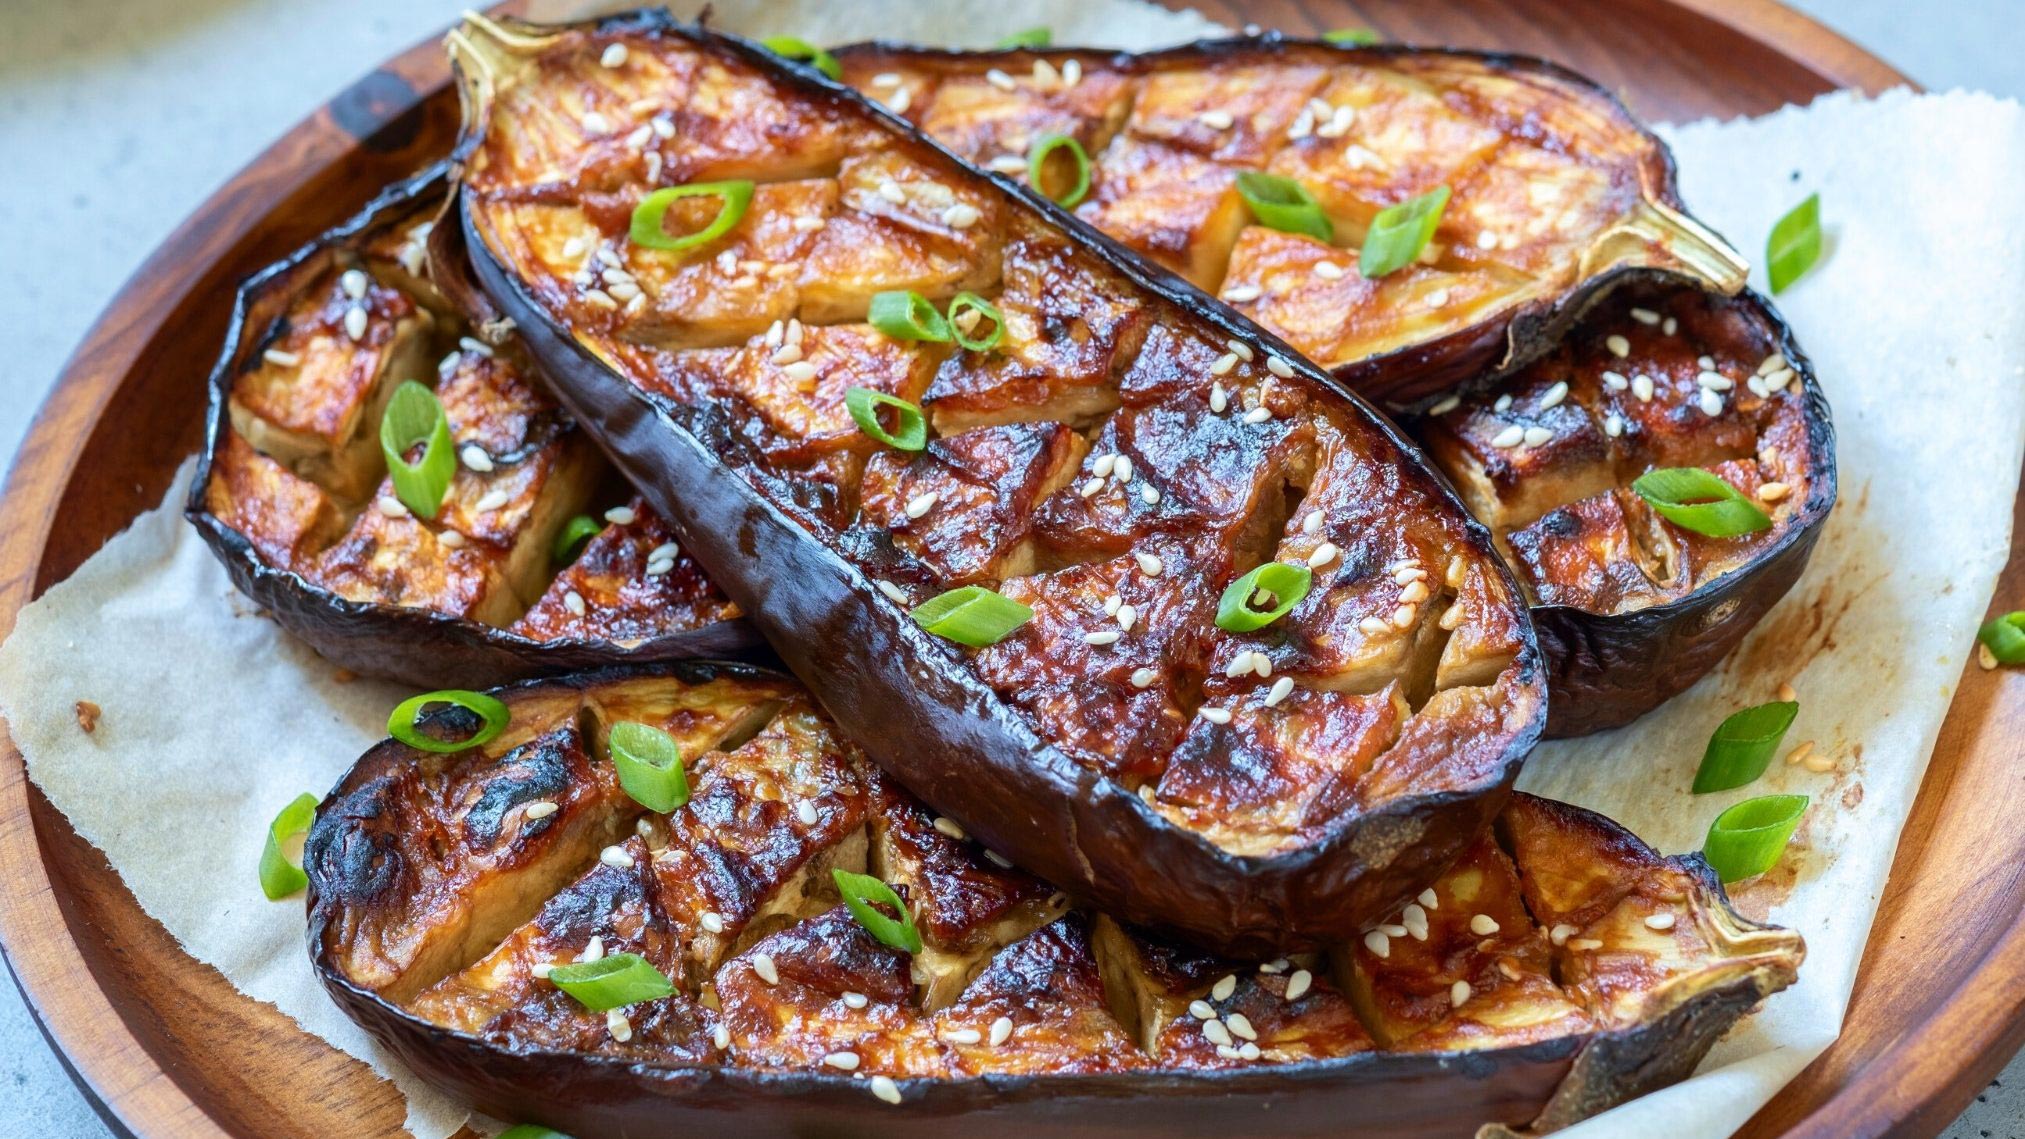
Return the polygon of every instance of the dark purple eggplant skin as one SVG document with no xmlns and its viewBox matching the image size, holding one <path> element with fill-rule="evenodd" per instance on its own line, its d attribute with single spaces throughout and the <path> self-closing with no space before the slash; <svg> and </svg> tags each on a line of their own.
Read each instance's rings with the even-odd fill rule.
<svg viewBox="0 0 2025 1139">
<path fill-rule="evenodd" d="M 516 326 L 558 399 L 607 452 L 849 736 L 903 785 L 991 847 L 1096 909 L 1234 957 L 1266 957 L 1344 937 L 1411 898 L 1491 824 L 1545 724 L 1545 678 L 1534 634 L 1523 620 L 1517 698 L 1535 702 L 1531 714 L 1475 784 L 1388 801 L 1343 821 L 1317 840 L 1282 856 L 1235 855 L 1161 817 L 1135 794 L 1075 762 L 1046 741 L 969 668 L 951 644 L 926 632 L 876 590 L 863 571 L 815 539 L 806 524 L 727 467 L 721 456 L 737 444 L 721 412 L 685 407 L 643 391 L 606 367 L 543 309 L 497 259 L 461 193 L 456 208 L 477 282 Z M 1389 419 L 1273 335 L 1005 177 L 974 170 L 1016 209 L 1035 210 L 1133 284 L 1192 313 L 1209 325 L 1286 358 L 1299 376 L 1365 419 L 1400 455 L 1401 476 L 1470 517 L 1421 451 Z M 668 34 L 731 54 L 802 93 L 863 117 L 901 141 L 963 166 L 953 154 L 858 93 L 743 40 L 684 24 L 663 12 L 633 12 L 601 20 L 601 29 Z M 1470 519 L 1471 542 L 1490 549 L 1488 530 Z M 1524 596 L 1493 553 L 1513 597 Z M 459 143 L 460 159 L 479 142 L 472 134 Z"/>
<path fill-rule="evenodd" d="M 1672 152 L 1615 94 L 1586 76 L 1549 60 L 1519 53 L 1401 44 L 1339 44 L 1269 31 L 1260 36 L 1207 40 L 1141 53 L 1070 47 L 965 51 L 874 40 L 835 48 L 839 60 L 888 60 L 931 68 L 992 59 L 1013 75 L 1029 69 L 1034 59 L 1079 59 L 1086 65 L 1141 73 L 1244 59 L 1379 63 L 1390 57 L 1438 52 L 1481 65 L 1487 71 L 1529 74 L 1594 100 L 1617 124 L 1651 144 L 1639 171 L 1650 199 L 1685 214 Z M 1618 286 L 1637 281 L 1670 282 L 1708 288 L 1707 281 L 1656 267 L 1620 266 L 1584 280 L 1559 296 L 1531 301 L 1496 319 L 1457 329 L 1443 336 L 1334 368 L 1333 375 L 1368 399 L 1392 409 L 1421 408 L 1442 398 L 1460 384 L 1511 373 L 1538 358 L 1559 342 L 1587 309 Z"/>
<path fill-rule="evenodd" d="M 248 279 L 238 290 L 224 348 L 211 374 L 204 444 L 184 511 L 240 591 L 273 616 L 277 623 L 334 664 L 359 675 L 383 677 L 426 688 L 492 686 L 522 679 L 624 664 L 709 657 L 764 658 L 766 645 L 748 623 L 735 620 L 655 637 L 632 646 L 576 638 L 542 642 L 499 628 L 428 610 L 348 600 L 266 560 L 249 540 L 207 510 L 204 498 L 215 460 L 231 428 L 228 401 L 233 381 L 268 340 L 274 325 L 304 282 L 317 274 L 335 249 L 362 243 L 384 228 L 440 208 L 448 193 L 448 165 L 440 162 L 382 192 L 357 215 Z"/>
<path fill-rule="evenodd" d="M 1567 605 L 1534 606 L 1531 612 L 1548 668 L 1550 694 L 1547 738 L 1577 737 L 1630 723 L 1693 685 L 1727 656 L 1788 592 L 1804 571 L 1839 493 L 1834 431 L 1829 407 L 1812 363 L 1796 341 L 1791 329 L 1764 297 L 1748 290 L 1732 301 L 1775 332 L 1778 348 L 1793 367 L 1803 387 L 1811 477 L 1808 497 L 1782 539 L 1746 566 L 1723 575 L 1674 602 L 1620 614 L 1599 613 Z"/>
</svg>

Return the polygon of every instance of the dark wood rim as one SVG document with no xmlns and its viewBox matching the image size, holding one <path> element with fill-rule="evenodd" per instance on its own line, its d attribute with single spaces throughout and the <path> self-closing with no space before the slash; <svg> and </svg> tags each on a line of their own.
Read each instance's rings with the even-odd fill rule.
<svg viewBox="0 0 2025 1139">
<path fill-rule="evenodd" d="M 156 250 L 117 294 L 66 365 L 23 441 L 0 499 L 0 517 L 14 540 L 0 547 L 0 635 L 11 632 L 20 609 L 89 554 L 74 542 L 52 550 L 55 518 L 106 537 L 158 501 L 167 471 L 120 503 L 68 502 L 74 472 L 95 446 L 95 430 L 112 399 L 140 373 L 162 327 L 227 291 L 238 277 L 308 236 L 314 223 L 294 231 L 265 222 L 309 201 L 326 170 L 342 163 L 379 162 L 388 166 L 387 180 L 421 162 L 403 149 L 449 78 L 434 38 L 391 60 L 335 98 L 236 174 Z M 1944 993 L 1897 996 L 1905 981 L 1866 967 L 1852 1009 L 1874 999 L 1922 1000 L 1912 1029 L 1889 1039 L 1856 1040 L 1847 1036 L 1752 1121 L 1747 1135 L 1933 1134 L 1948 1123 L 2025 1038 L 2025 896 L 1966 870 L 1958 881 L 1933 884 L 1938 902 L 1924 910 L 1908 901 L 1924 884 L 1896 871 L 1884 902 L 1911 907 L 1875 929 L 1867 962 L 1895 938 L 1925 936 L 1936 914 L 1979 915 L 1950 929 L 1967 948 L 1947 971 L 1962 983 Z M 178 1078 L 179 1056 L 158 1056 L 95 973 L 87 983 L 72 947 L 85 936 L 44 856 L 51 843 L 78 841 L 29 783 L 12 740 L 0 739 L 0 861 L 12 870 L 0 887 L 0 942 L 29 1008 L 69 1073 L 116 1134 L 219 1136 L 230 1134 Z M 1676 13 L 1709 21 L 1768 46 L 1822 91 L 1844 85 L 1872 93 L 1910 83 L 1900 72 L 1813 21 L 1769 0 L 1651 0 Z M 1935 764 L 1898 851 L 1895 871 L 1917 868 L 1936 836 L 1996 832 L 2003 821 L 1979 809 L 1981 790 L 1959 781 L 1952 764 Z M 1996 724 L 2001 709 L 2025 706 L 2025 676 L 1984 674 L 1969 666 L 1936 755 L 1999 750 L 2015 725 Z M 1314 31 L 1362 17 L 1384 29 L 1386 3 L 1347 1 L 1326 20 L 1302 0 L 1222 0 L 1196 5 L 1212 18 Z M 2003 595 L 2025 591 L 2025 501 L 2019 523 Z M 153 465 L 172 470 L 186 440 L 151 450 Z"/>
</svg>

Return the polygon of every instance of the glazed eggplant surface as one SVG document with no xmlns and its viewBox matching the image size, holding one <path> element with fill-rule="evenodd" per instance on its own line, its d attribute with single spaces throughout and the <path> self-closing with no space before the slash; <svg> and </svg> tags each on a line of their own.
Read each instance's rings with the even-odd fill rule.
<svg viewBox="0 0 2025 1139">
<path fill-rule="evenodd" d="M 533 367 L 511 336 L 482 340 L 431 283 L 426 241 L 447 186 L 439 170 L 392 189 L 358 218 L 247 283 L 213 385 L 209 444 L 187 512 L 243 590 L 331 660 L 353 671 L 425 685 L 489 683 L 606 663 L 739 653 L 756 647 L 756 638 L 653 511 L 621 484 L 585 434 L 536 386 Z M 430 385 L 444 410 L 458 456 L 458 468 L 434 519 L 422 520 L 403 505 L 387 475 L 379 425 L 392 392 L 406 379 Z M 601 530 L 557 564 L 557 539 L 571 519 L 595 508 Z"/>
<path fill-rule="evenodd" d="M 1074 139 L 1090 157 L 1088 197 L 1069 203 L 1083 219 L 1227 302 L 1372 398 L 1407 404 L 1488 370 L 1507 370 L 1544 351 L 1590 299 L 1630 276 L 1667 276 L 1730 293 L 1743 287 L 1746 265 L 1733 249 L 1682 211 L 1666 147 L 1602 87 L 1554 65 L 1524 57 L 1393 47 L 1351 47 L 1269 37 L 1204 43 L 1138 55 L 1071 49 L 963 53 L 877 43 L 839 49 L 844 80 L 911 120 L 973 164 L 1028 179 L 1033 152 L 1055 135 Z M 1432 239 L 1416 262 L 1373 279 L 1360 272 L 1360 249 L 1379 211 L 1444 187 L 1452 194 Z M 1316 200 L 1328 235 L 1273 228 L 1255 217 L 1238 190 L 1238 175 L 1249 172 L 1290 179 Z"/>
<path fill-rule="evenodd" d="M 1798 579 L 1837 495 L 1834 443 L 1827 405 L 1807 360 L 1771 308 L 1753 293 L 1730 299 L 1687 289 L 1641 286 L 1620 289 L 1593 310 L 1554 351 L 1508 378 L 1446 401 L 1408 425 L 1495 537 L 1528 597 L 1551 675 L 1549 735 L 1573 735 L 1624 724 L 1684 690 L 1729 652 Z M 1631 486 L 1650 469 L 1703 467 L 1732 485 L 1769 516 L 1770 528 L 1734 537 L 1709 537 L 1662 518 Z"/>
<path fill-rule="evenodd" d="M 462 206 L 476 277 L 532 344 L 559 392 L 845 727 L 908 787 L 1049 880 L 1114 913 L 1230 951 L 1293 948 L 1340 936 L 1408 898 L 1487 827 L 1541 724 L 1543 685 L 1522 601 L 1486 536 L 1387 422 L 1273 338 L 1016 188 L 994 183 L 856 97 L 740 42 L 643 14 L 563 29 L 470 20 L 449 41 L 467 94 Z M 631 242 L 628 219 L 653 186 L 734 178 L 757 182 L 745 213 L 723 235 L 677 252 Z M 887 335 L 864 321 L 873 295 L 903 288 L 941 304 L 960 291 L 984 296 L 1001 314 L 998 344 L 983 351 Z M 1032 610 L 1030 620 L 995 643 L 971 649 L 926 633 L 908 609 L 963 586 L 986 586 Z M 1245 632 L 1218 622 L 1218 595 L 1267 561 L 1311 572 L 1312 585 L 1283 618 Z M 846 411 L 854 387 L 921 405 L 930 437 L 918 452 L 886 447 Z M 718 205 L 703 203 L 676 231 L 702 228 Z"/>
<path fill-rule="evenodd" d="M 500 691 L 512 714 L 507 732 L 479 748 L 443 756 L 389 740 L 368 751 L 327 798 L 306 845 L 313 959 L 326 986 L 348 1012 L 419 1071 L 500 1118 L 540 1121 L 580 1136 L 692 1133 L 730 1125 L 784 1133 L 817 1122 L 826 1133 L 928 1134 L 958 1110 L 989 1135 L 1057 1121 L 1141 1133 L 1227 1133 L 1268 1119 L 1288 1133 L 1334 1133 L 1346 1117 L 1391 1133 L 1453 1133 L 1484 1123 L 1559 1125 L 1683 1076 L 1738 1015 L 1792 980 L 1803 950 L 1797 935 L 1740 919 L 1698 857 L 1664 859 L 1609 821 L 1558 803 L 1514 795 L 1490 832 L 1401 910 L 1350 943 L 1260 962 L 1209 955 L 1079 908 L 898 788 L 841 735 L 792 681 L 749 668 L 703 664 L 538 681 Z M 606 743 L 617 722 L 649 723 L 676 738 L 692 796 L 668 814 L 649 812 L 622 791 Z M 673 983 L 671 995 L 593 1012 L 549 979 L 556 966 L 636 953 Z M 923 944 L 914 955 L 876 938 L 840 904 L 830 871 L 870 872 L 895 887 Z M 454 708 L 420 726 L 457 735 L 474 725 Z"/>
</svg>

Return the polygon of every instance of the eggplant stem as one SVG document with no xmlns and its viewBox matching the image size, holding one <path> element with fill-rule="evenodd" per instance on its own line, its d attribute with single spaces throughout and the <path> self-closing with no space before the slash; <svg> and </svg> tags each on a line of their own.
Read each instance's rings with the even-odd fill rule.
<svg viewBox="0 0 2025 1139">
<path fill-rule="evenodd" d="M 1601 235 L 1585 252 L 1579 273 L 1586 279 L 1612 267 L 1623 265 L 1662 269 L 1685 274 L 1708 288 L 1731 296 L 1743 290 L 1751 265 L 1719 235 L 1695 219 L 1659 201 L 1648 199 L 1628 216 Z"/>
</svg>

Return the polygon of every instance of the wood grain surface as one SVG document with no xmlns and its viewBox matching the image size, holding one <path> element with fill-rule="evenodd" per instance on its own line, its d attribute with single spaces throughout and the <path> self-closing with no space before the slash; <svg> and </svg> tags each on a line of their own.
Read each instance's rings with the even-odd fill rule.
<svg viewBox="0 0 2025 1139">
<path fill-rule="evenodd" d="M 230 288 L 240 277 L 350 213 L 377 189 L 446 146 L 455 127 L 444 61 L 433 41 L 406 52 L 353 85 L 246 167 L 173 234 L 117 296 L 68 363 L 23 445 L 0 500 L 0 636 L 12 630 L 17 611 L 162 497 L 177 464 L 196 447 L 204 377 L 223 331 Z M 405 1107 L 394 1088 L 187 956 L 25 778 L 19 752 L 0 742 L 0 945 L 45 1033 L 116 1133 L 155 1136 L 330 1136 L 398 1133 Z M 2013 800 L 2020 788 L 2016 740 L 2025 726 L 2025 674 L 1983 672 L 1969 667 L 1900 850 L 1842 1040 L 1751 1124 L 1749 1135 L 1935 1134 L 2025 1039 L 2024 836 L 1988 804 Z M 1362 24 L 1393 40 L 1534 52 L 1568 63 L 1617 89 L 1643 116 L 1670 120 L 1761 113 L 1844 85 L 1874 91 L 1905 81 L 1889 66 L 1770 0 L 1196 0 L 1211 18 L 1304 32 Z M 2016 547 L 1999 598 L 2025 597 L 2025 552 Z"/>
</svg>

